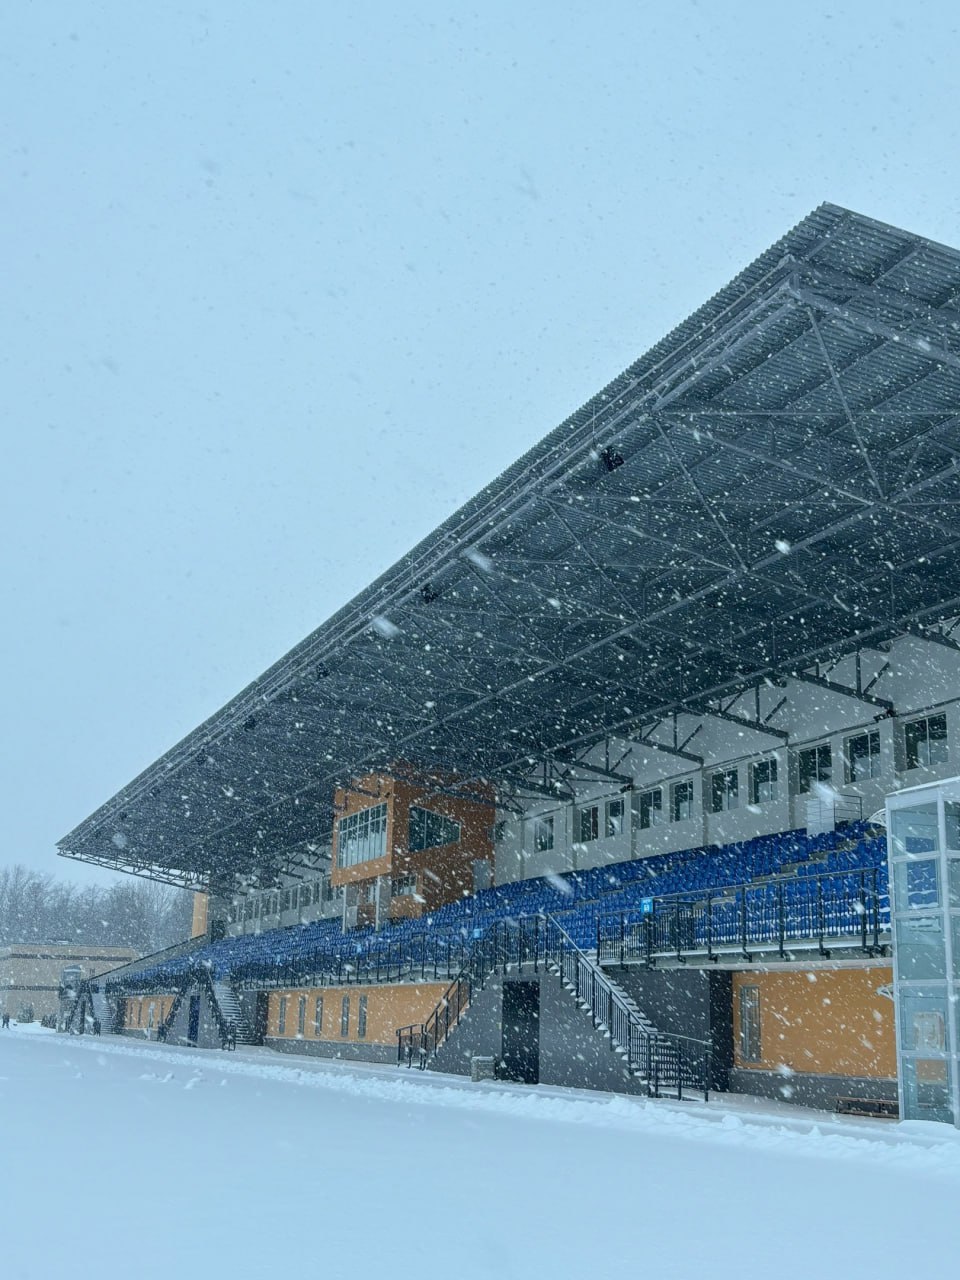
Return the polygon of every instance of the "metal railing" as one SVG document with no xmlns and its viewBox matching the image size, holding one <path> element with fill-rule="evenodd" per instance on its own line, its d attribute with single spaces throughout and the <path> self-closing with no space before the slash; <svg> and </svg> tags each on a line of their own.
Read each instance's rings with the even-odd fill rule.
<svg viewBox="0 0 960 1280">
<path fill-rule="evenodd" d="M 424 1069 L 459 1023 L 476 992 L 495 974 L 532 965 L 535 971 L 542 967 L 552 970 L 591 1017 L 595 1028 L 608 1034 L 612 1047 L 620 1050 L 628 1071 L 644 1080 L 648 1096 L 661 1097 L 664 1090 L 675 1091 L 681 1099 L 685 1089 L 697 1090 L 707 1100 L 712 1081 L 712 1042 L 657 1030 L 649 1024 L 617 985 L 574 941 L 554 917 L 544 916 L 516 922 L 497 922 L 483 937 L 475 941 L 468 960 L 425 1023 L 406 1026 L 397 1031 L 399 1065 Z"/>
<path fill-rule="evenodd" d="M 231 966 L 230 975 L 233 986 L 257 990 L 303 986 L 380 984 L 407 980 L 438 981 L 456 974 L 465 965 L 473 940 L 462 936 L 454 938 L 423 933 L 383 943 L 365 942 L 352 946 L 348 940 L 338 948 L 319 949 L 277 961 L 257 961 Z"/>
<path fill-rule="evenodd" d="M 889 897 L 883 887 L 879 867 L 857 871 L 839 871 L 806 876 L 781 876 L 765 884 L 747 884 L 714 891 L 697 898 L 688 895 L 672 899 L 650 899 L 647 906 L 599 917 L 597 929 L 597 955 L 600 963 L 655 962 L 659 959 L 684 959 L 696 955 L 714 959 L 720 954 L 733 952 L 751 960 L 754 951 L 775 951 L 779 958 L 786 958 L 789 946 L 816 947 L 821 955 L 828 956 L 832 946 L 854 946 L 870 956 L 880 954 L 889 930 Z"/>
</svg>

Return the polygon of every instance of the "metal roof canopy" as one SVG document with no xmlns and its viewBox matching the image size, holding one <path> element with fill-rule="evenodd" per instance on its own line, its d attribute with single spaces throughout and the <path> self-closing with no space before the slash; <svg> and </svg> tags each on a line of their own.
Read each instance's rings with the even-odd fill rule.
<svg viewBox="0 0 960 1280">
<path fill-rule="evenodd" d="M 637 733 L 679 710 L 960 611 L 960 253 L 832 205 L 823 205 L 333 617 L 58 843 L 63 855 L 192 886 L 228 889 L 247 873 L 270 877 L 303 865 L 308 843 L 330 833 L 333 788 L 359 772 L 399 760 L 511 785 L 521 783 L 547 760 L 569 762 L 611 733 Z"/>
</svg>

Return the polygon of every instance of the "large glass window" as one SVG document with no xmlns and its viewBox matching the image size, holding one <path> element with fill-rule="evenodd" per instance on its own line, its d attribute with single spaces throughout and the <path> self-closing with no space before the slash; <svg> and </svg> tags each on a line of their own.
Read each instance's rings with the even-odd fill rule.
<svg viewBox="0 0 960 1280">
<path fill-rule="evenodd" d="M 870 731 L 846 739 L 844 746 L 844 774 L 846 783 L 857 782 L 880 776 L 881 767 L 880 752 L 880 731 Z"/>
<path fill-rule="evenodd" d="M 343 996 L 341 1002 L 341 1009 L 340 1032 L 341 1037 L 347 1037 L 349 1033 L 350 1001 L 350 996 Z"/>
<path fill-rule="evenodd" d="M 278 1035 L 284 1035 L 286 1031 L 286 1021 L 288 1001 L 288 996 L 281 996 L 279 1002 L 278 1025 Z"/>
<path fill-rule="evenodd" d="M 578 810 L 578 839 L 580 843 L 588 843 L 599 839 L 599 805 L 591 805 Z"/>
<path fill-rule="evenodd" d="M 816 782 L 827 783 L 832 782 L 832 751 L 829 743 L 823 743 L 800 750 L 797 757 L 798 765 L 798 790 L 801 795 L 809 793 Z"/>
<path fill-rule="evenodd" d="M 946 763 L 948 758 L 947 725 L 945 714 L 939 714 L 907 723 L 904 727 L 906 766 L 907 770 L 924 767 L 931 767 Z"/>
<path fill-rule="evenodd" d="M 717 812 L 734 809 L 739 806 L 738 773 L 737 769 L 718 771 L 711 776 L 711 795 L 712 811 Z"/>
<path fill-rule="evenodd" d="M 935 858 L 922 858 L 908 861 L 897 861 L 894 865 L 895 895 L 895 904 L 898 911 L 919 911 L 935 909 L 940 905 L 939 871 L 938 862 Z"/>
<path fill-rule="evenodd" d="M 357 1035 L 359 1039 L 365 1039 L 367 1032 L 367 1008 L 368 998 L 366 994 L 359 996 L 358 1008 Z"/>
<path fill-rule="evenodd" d="M 752 804 L 757 805 L 776 801 L 778 793 L 778 766 L 776 758 L 755 763 L 751 768 L 750 777 L 750 795 Z"/>
<path fill-rule="evenodd" d="M 647 829 L 660 824 L 663 820 L 663 795 L 661 787 L 642 793 L 639 798 L 639 824 L 642 829 Z"/>
<path fill-rule="evenodd" d="M 605 829 L 604 833 L 606 838 L 611 838 L 620 834 L 623 829 L 625 807 L 623 797 L 618 798 L 607 801 L 605 807 Z"/>
<path fill-rule="evenodd" d="M 532 824 L 532 844 L 534 852 L 545 852 L 554 849 L 554 816 L 534 817 Z"/>
<path fill-rule="evenodd" d="M 306 1020 L 307 1000 L 307 996 L 300 996 L 298 1002 L 298 1011 L 297 1034 L 302 1037 L 305 1033 Z"/>
<path fill-rule="evenodd" d="M 318 996 L 315 1001 L 314 1020 L 314 1033 L 317 1038 L 321 1038 L 323 1029 L 323 996 Z"/>
<path fill-rule="evenodd" d="M 408 847 L 410 852 L 421 851 L 457 843 L 461 840 L 461 824 L 443 815 L 420 807 L 412 806 L 409 812 L 409 836 Z"/>
<path fill-rule="evenodd" d="M 338 821 L 337 863 L 339 867 L 344 868 L 382 857 L 386 854 L 387 805 L 383 803 L 343 817 Z"/>
<path fill-rule="evenodd" d="M 761 1062 L 761 1046 L 760 999 L 759 986 L 741 986 L 739 993 L 739 1055 L 742 1062 Z"/>
<path fill-rule="evenodd" d="M 670 792 L 671 801 L 670 810 L 671 821 L 675 822 L 687 820 L 693 817 L 694 786 L 692 781 L 688 780 L 672 784 Z"/>
</svg>

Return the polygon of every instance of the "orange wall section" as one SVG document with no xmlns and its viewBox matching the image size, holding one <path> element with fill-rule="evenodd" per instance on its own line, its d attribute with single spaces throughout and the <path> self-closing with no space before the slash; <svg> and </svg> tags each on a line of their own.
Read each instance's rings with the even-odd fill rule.
<svg viewBox="0 0 960 1280">
<path fill-rule="evenodd" d="M 876 990 L 892 982 L 892 969 L 884 964 L 865 968 L 826 969 L 766 972 L 740 972 L 733 975 L 734 1065 L 746 1069 L 890 1079 L 897 1075 L 893 1001 Z M 741 1054 L 740 1027 L 740 993 L 745 986 L 759 988 L 761 1061 L 744 1061 Z"/>
<path fill-rule="evenodd" d="M 492 787 L 479 782 L 469 784 L 473 796 L 450 795 L 445 791 L 462 779 L 444 775 L 418 777 L 371 774 L 354 780 L 355 791 L 344 787 L 335 792 L 335 812 L 339 818 L 385 802 L 387 808 L 386 856 L 343 869 L 337 865 L 337 833 L 335 827 L 332 883 L 338 885 L 369 881 L 381 876 L 417 875 L 417 897 L 394 899 L 393 917 L 423 914 L 473 892 L 473 862 L 487 861 L 492 873 L 494 860 L 492 833 L 496 814 Z M 423 807 L 460 823 L 462 837 L 458 843 L 411 853 L 408 848 L 409 809 L 413 806 Z"/>
<path fill-rule="evenodd" d="M 203 936 L 207 932 L 208 924 L 209 902 L 208 895 L 200 893 L 194 893 L 191 937 Z"/>
<path fill-rule="evenodd" d="M 429 782 L 413 782 L 397 779 L 395 783 L 395 826 L 393 875 L 417 874 L 417 893 L 425 913 L 473 892 L 473 861 L 487 861 L 492 873 L 494 854 L 492 835 L 495 817 L 492 795 L 490 804 L 458 796 L 450 796 L 431 790 Z M 459 822 L 461 826 L 461 840 L 456 844 L 409 853 L 407 828 L 411 806 L 422 807 Z M 481 783 L 473 788 L 483 794 Z"/>
<path fill-rule="evenodd" d="M 269 993 L 267 1035 L 273 1038 L 319 1040 L 329 1042 L 395 1045 L 397 1028 L 425 1021 L 436 1007 L 447 988 L 447 983 L 435 983 L 356 986 L 329 988 L 294 988 Z M 367 1031 L 362 1040 L 358 1035 L 359 1001 L 364 995 L 367 999 Z M 341 1035 L 342 1000 L 346 996 L 350 1002 L 348 1035 Z M 321 1035 L 316 1034 L 314 1022 L 317 996 L 323 998 L 323 1017 Z M 303 1036 L 298 1033 L 299 999 L 306 997 L 306 1012 Z M 280 1001 L 287 999 L 284 1033 L 279 1032 Z"/>
<path fill-rule="evenodd" d="M 125 1029 L 141 1031 L 151 1030 L 155 1032 L 160 1023 L 167 1017 L 174 1000 L 174 996 L 148 995 L 150 996 L 126 998 L 125 1003 L 123 1025 Z M 149 1007 L 152 1003 L 154 1007 L 153 1027 L 149 1029 Z"/>
</svg>

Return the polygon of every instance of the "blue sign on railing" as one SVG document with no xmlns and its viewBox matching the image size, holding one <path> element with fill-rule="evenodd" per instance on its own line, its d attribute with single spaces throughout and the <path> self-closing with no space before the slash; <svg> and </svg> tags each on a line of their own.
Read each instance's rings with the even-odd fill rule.
<svg viewBox="0 0 960 1280">
<path fill-rule="evenodd" d="M 653 914 L 654 908 L 654 900 L 651 896 L 647 898 L 642 898 L 640 902 L 640 910 L 642 915 L 648 915 Z"/>
</svg>

